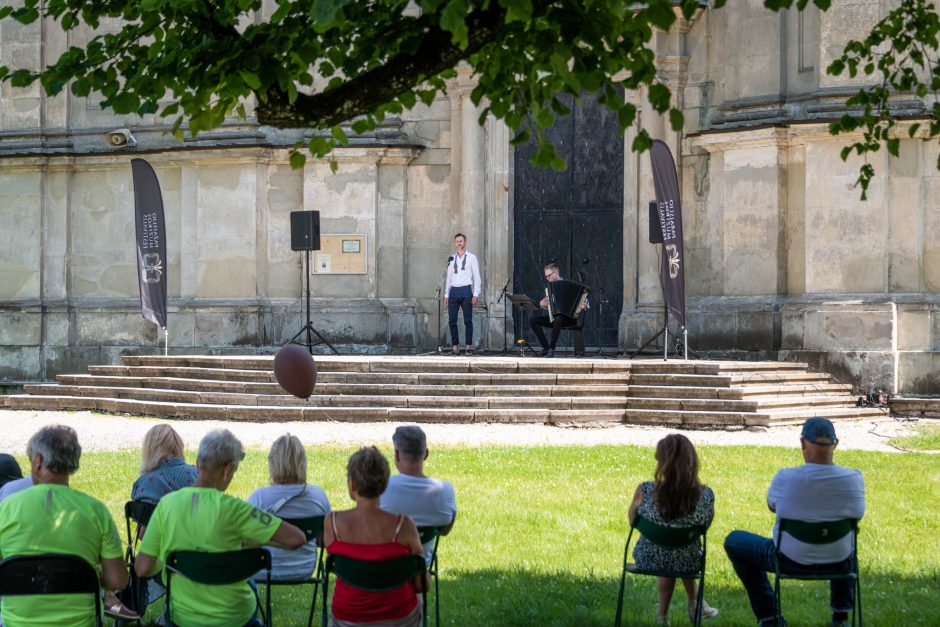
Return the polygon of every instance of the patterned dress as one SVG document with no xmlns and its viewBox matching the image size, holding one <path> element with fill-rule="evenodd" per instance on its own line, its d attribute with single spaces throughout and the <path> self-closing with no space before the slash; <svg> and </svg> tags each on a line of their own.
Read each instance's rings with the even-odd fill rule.
<svg viewBox="0 0 940 627">
<path fill-rule="evenodd" d="M 697 569 L 701 556 L 701 551 L 698 545 L 694 543 L 679 549 L 668 549 L 654 544 L 641 536 L 634 548 L 633 557 L 638 567 L 645 570 L 658 570 L 670 572 L 688 572 Z M 642 500 L 637 513 L 650 521 L 658 524 L 677 527 L 686 527 L 696 525 L 710 525 L 714 514 L 714 494 L 708 486 L 703 487 L 701 498 L 692 512 L 684 517 L 666 523 L 660 515 L 654 496 L 655 482 L 645 482 L 641 484 Z"/>
</svg>

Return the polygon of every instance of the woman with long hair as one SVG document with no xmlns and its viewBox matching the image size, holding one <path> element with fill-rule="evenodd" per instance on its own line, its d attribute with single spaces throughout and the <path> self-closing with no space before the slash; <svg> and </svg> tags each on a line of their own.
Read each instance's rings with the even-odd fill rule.
<svg viewBox="0 0 940 627">
<path fill-rule="evenodd" d="M 146 433 L 142 446 L 142 461 L 139 469 L 140 477 L 134 482 L 131 493 L 131 499 L 157 503 L 162 496 L 193 484 L 197 474 L 195 466 L 186 464 L 184 458 L 184 443 L 178 433 L 168 424 L 157 424 Z"/>
<path fill-rule="evenodd" d="M 644 482 L 637 486 L 629 511 L 631 524 L 638 514 L 651 522 L 666 526 L 683 527 L 698 525 L 710 526 L 714 513 L 714 495 L 711 489 L 701 484 L 698 477 L 698 459 L 694 445 L 682 434 L 670 434 L 658 442 L 655 454 L 657 464 L 654 481 Z M 701 550 L 697 543 L 676 549 L 658 546 L 641 536 L 634 548 L 633 556 L 638 568 L 644 569 L 679 572 L 696 570 L 701 558 Z M 668 610 L 677 579 L 668 577 L 657 577 L 658 598 L 656 625 L 669 625 Z M 688 614 L 693 623 L 697 607 L 697 588 L 695 579 L 682 579 L 688 599 Z M 702 614 L 705 619 L 715 617 L 719 612 L 703 601 Z"/>
</svg>

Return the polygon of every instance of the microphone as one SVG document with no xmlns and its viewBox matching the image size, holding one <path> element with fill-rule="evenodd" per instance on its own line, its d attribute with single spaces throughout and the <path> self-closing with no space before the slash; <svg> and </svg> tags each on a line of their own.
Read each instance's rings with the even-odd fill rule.
<svg viewBox="0 0 940 627">
<path fill-rule="evenodd" d="M 580 262 L 584 265 L 588 265 L 590 263 L 590 259 L 589 258 L 585 258 Z"/>
<path fill-rule="evenodd" d="M 447 264 L 449 264 L 454 260 L 454 256 L 452 255 L 448 257 Z"/>
</svg>

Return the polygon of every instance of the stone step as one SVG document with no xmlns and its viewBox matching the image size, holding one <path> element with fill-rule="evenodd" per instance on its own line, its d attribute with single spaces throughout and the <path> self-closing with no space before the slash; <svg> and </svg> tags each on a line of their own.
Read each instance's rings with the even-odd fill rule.
<svg viewBox="0 0 940 627">
<path fill-rule="evenodd" d="M 833 395 L 823 396 L 808 396 L 778 397 L 758 400 L 750 399 L 742 399 L 656 398 L 643 398 L 627 397 L 625 406 L 629 409 L 712 411 L 750 412 L 755 413 L 771 410 L 799 407 L 810 407 L 816 409 L 834 407 L 855 407 L 855 399 L 844 395 Z"/>
<path fill-rule="evenodd" d="M 632 397 L 651 398 L 693 398 L 752 399 L 771 398 L 783 396 L 810 396 L 818 394 L 828 395 L 835 394 L 850 394 L 852 389 L 850 385 L 842 384 L 821 383 L 815 384 L 766 385 L 728 388 L 717 387 L 713 388 L 698 386 L 672 386 L 630 385 L 628 395 Z"/>
<path fill-rule="evenodd" d="M 483 384 L 490 385 L 514 384 L 519 385 L 537 384 L 548 385 L 556 384 L 574 385 L 625 384 L 629 382 L 629 373 L 589 373 L 524 372 L 506 373 L 462 372 L 439 373 L 399 372 L 318 372 L 317 383 L 341 383 L 451 385 Z M 125 366 L 90 366 L 88 372 L 95 376 L 151 377 L 167 377 L 181 379 L 218 380 L 245 382 L 277 382 L 272 371 L 178 366 Z"/>
<path fill-rule="evenodd" d="M 809 418 L 820 415 L 810 407 L 805 409 L 786 411 L 763 411 L 759 413 L 723 411 L 719 412 L 707 411 L 630 409 L 625 410 L 624 421 L 629 424 L 671 425 L 687 428 L 741 428 L 764 426 L 800 424 Z M 825 417 L 836 420 L 848 420 L 868 418 L 883 414 L 879 411 L 863 408 L 848 407 L 846 408 L 826 408 Z"/>
<path fill-rule="evenodd" d="M 548 372 L 572 374 L 581 373 L 604 373 L 629 372 L 633 364 L 628 360 L 620 360 L 577 358 L 564 358 L 546 359 L 493 356 L 455 357 L 366 356 L 353 358 L 346 356 L 318 356 L 314 357 L 319 372 L 442 372 L 529 373 Z M 126 366 L 177 368 L 199 368 L 245 370 L 273 370 L 273 356 L 132 356 L 122 356 L 122 363 Z"/>
<path fill-rule="evenodd" d="M 891 413 L 895 415 L 929 418 L 940 418 L 940 398 L 935 397 L 931 398 L 921 397 L 905 397 L 895 396 L 890 398 L 889 403 Z M 2 397 L 0 397 L 0 402 L 2 402 Z"/>
<path fill-rule="evenodd" d="M 645 359 L 641 360 L 632 360 L 632 371 L 646 374 L 653 373 L 669 373 L 715 375 L 736 372 L 760 371 L 767 372 L 785 372 L 800 371 L 808 369 L 808 364 L 795 362 L 747 361 L 689 361 L 675 360 L 665 361 L 661 359 Z"/>
<path fill-rule="evenodd" d="M 824 373 L 800 372 L 752 372 L 728 374 L 722 373 L 713 375 L 709 374 L 671 374 L 667 373 L 647 374 L 634 371 L 630 377 L 630 383 L 640 385 L 719 387 L 732 387 L 754 385 L 829 382 L 830 376 Z"/>
<path fill-rule="evenodd" d="M 623 422 L 624 409 L 599 409 L 575 410 L 536 408 L 514 409 L 449 408 L 443 412 L 441 408 L 403 407 L 328 407 L 304 405 L 292 406 L 256 406 L 178 403 L 101 397 L 15 395 L 10 397 L 11 408 L 35 410 L 87 410 L 186 419 L 270 422 L 315 421 L 372 422 L 376 421 L 462 423 L 478 422 L 485 423 L 600 423 Z"/>
<path fill-rule="evenodd" d="M 421 396 L 335 395 L 315 394 L 305 401 L 284 393 L 277 395 L 207 392 L 154 388 L 91 386 L 50 384 L 26 384 L 24 392 L 30 395 L 110 398 L 200 404 L 222 404 L 256 406 L 282 406 L 295 405 L 340 407 L 345 406 L 359 407 L 366 406 L 413 407 L 435 408 L 440 412 L 452 407 L 503 409 L 589 409 L 593 408 L 620 409 L 625 408 L 625 399 L 621 397 L 585 397 L 577 396 L 527 397 Z"/>
<path fill-rule="evenodd" d="M 391 395 L 448 396 L 584 396 L 626 396 L 630 386 L 614 384 L 602 385 L 431 385 L 364 383 L 323 383 L 317 382 L 314 394 Z M 132 377 L 119 378 L 110 377 L 96 377 L 101 383 L 108 382 L 114 387 L 158 387 L 193 391 L 264 394 L 276 394 L 284 392 L 277 383 L 235 382 L 173 378 L 136 379 Z M 95 385 L 98 383 L 77 375 L 63 375 L 59 377 L 61 384 Z M 134 385 L 135 380 L 143 385 Z"/>
</svg>

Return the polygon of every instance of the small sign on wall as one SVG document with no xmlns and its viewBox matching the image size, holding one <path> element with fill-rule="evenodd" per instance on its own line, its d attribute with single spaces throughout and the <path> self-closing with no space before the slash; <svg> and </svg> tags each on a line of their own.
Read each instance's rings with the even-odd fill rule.
<svg viewBox="0 0 940 627">
<path fill-rule="evenodd" d="M 321 233 L 320 250 L 315 253 L 315 262 L 312 267 L 316 274 L 367 274 L 366 239 L 366 234 L 345 234 L 327 235 Z"/>
</svg>

